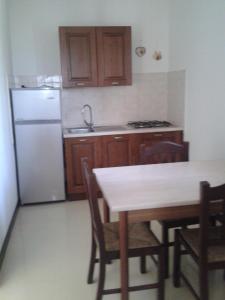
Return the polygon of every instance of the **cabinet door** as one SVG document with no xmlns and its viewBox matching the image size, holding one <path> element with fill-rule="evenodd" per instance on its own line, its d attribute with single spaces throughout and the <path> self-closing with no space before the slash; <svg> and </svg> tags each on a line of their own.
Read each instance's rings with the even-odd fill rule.
<svg viewBox="0 0 225 300">
<path fill-rule="evenodd" d="M 85 137 L 83 138 L 71 138 L 65 139 L 65 147 L 66 167 L 67 189 L 68 194 L 74 193 L 78 194 L 84 192 L 83 179 L 82 181 L 81 157 L 87 157 L 91 168 L 97 167 L 101 167 L 101 138 L 95 137 Z"/>
<path fill-rule="evenodd" d="M 104 167 L 112 167 L 129 165 L 130 163 L 130 153 L 129 136 L 127 135 L 115 135 L 111 136 L 104 136 L 103 139 L 103 145 L 102 149 L 103 153 L 103 159 Z"/>
<path fill-rule="evenodd" d="M 59 27 L 60 41 L 61 59 L 62 73 L 63 87 L 92 86 L 97 86 L 97 73 L 96 50 L 96 46 L 95 27 Z"/>
<path fill-rule="evenodd" d="M 178 132 L 173 131 L 175 132 L 166 132 L 148 133 L 142 134 L 141 138 L 141 142 L 142 144 L 151 145 L 158 142 L 165 141 L 169 141 L 174 142 L 179 144 L 182 143 L 182 132 Z"/>
<path fill-rule="evenodd" d="M 163 141 L 169 141 L 181 144 L 183 140 L 183 135 L 182 131 L 175 131 L 171 132 L 163 132 L 147 133 L 131 135 L 131 164 L 136 165 L 134 164 L 139 164 L 140 158 L 140 146 L 141 144 L 145 144 L 150 146 L 156 143 Z"/>
<path fill-rule="evenodd" d="M 97 46 L 98 68 L 98 74 L 99 86 L 124 85 L 131 85 L 131 27 L 100 27 L 96 28 L 97 36 Z"/>
</svg>

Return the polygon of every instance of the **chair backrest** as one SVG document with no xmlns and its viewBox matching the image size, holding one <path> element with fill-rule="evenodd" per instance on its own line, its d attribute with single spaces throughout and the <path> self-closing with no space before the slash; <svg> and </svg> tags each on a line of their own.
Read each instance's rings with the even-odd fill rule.
<svg viewBox="0 0 225 300">
<path fill-rule="evenodd" d="M 201 261 L 207 262 L 207 248 L 212 245 L 216 246 L 217 245 L 225 245 L 225 184 L 219 185 L 211 188 L 209 183 L 205 181 L 202 182 L 200 182 L 200 237 L 199 235 L 200 241 L 199 240 L 200 250 L 200 257 Z M 217 223 L 217 227 L 214 227 L 215 234 L 209 234 L 209 228 L 213 226 L 210 223 L 210 216 L 215 215 L 215 209 L 220 211 L 216 213 L 219 218 L 219 226 Z"/>
<path fill-rule="evenodd" d="M 92 235 L 93 233 L 96 242 L 98 243 L 100 252 L 105 250 L 105 244 L 104 235 L 101 217 L 98 203 L 97 192 L 97 186 L 95 176 L 91 170 L 88 164 L 88 159 L 86 158 L 82 158 L 81 161 L 83 178 L 86 194 L 88 199 L 91 217 L 92 231 Z"/>
<path fill-rule="evenodd" d="M 150 146 L 149 145 L 141 144 L 140 147 L 140 164 L 147 164 L 166 163 L 175 162 L 188 161 L 188 157 L 189 143 L 187 142 L 182 143 L 184 144 L 178 144 L 173 142 L 165 141 L 161 141 L 163 142 L 156 143 Z"/>
</svg>

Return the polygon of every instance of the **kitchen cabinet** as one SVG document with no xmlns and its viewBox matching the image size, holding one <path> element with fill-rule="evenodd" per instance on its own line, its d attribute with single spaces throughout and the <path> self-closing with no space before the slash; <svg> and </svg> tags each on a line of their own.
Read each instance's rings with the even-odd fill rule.
<svg viewBox="0 0 225 300">
<path fill-rule="evenodd" d="M 97 60 L 96 45 L 95 28 L 91 27 L 60 27 L 59 30 L 60 39 L 61 61 L 62 77 L 63 83 L 63 87 L 95 86 L 97 86 Z"/>
<path fill-rule="evenodd" d="M 139 164 L 139 151 L 140 145 L 144 143 L 149 145 L 161 141 L 172 141 L 178 143 L 182 143 L 183 139 L 183 135 L 182 131 L 167 131 L 163 132 L 144 133 L 107 135 L 87 137 L 76 137 L 64 139 L 65 149 L 66 178 L 67 186 L 67 197 L 70 199 L 85 199 L 84 187 L 82 179 L 81 162 L 81 157 L 88 157 L 91 168 L 106 167 L 112 167 Z"/>
<path fill-rule="evenodd" d="M 135 134 L 131 135 L 130 141 L 131 147 L 131 165 L 134 165 L 139 164 L 139 152 L 140 146 L 141 144 L 145 144 L 150 146 L 154 144 L 155 143 L 162 141 L 169 141 L 181 144 L 183 140 L 183 132 L 181 131 L 167 131 L 169 132 L 165 132 L 145 133 Z"/>
<path fill-rule="evenodd" d="M 103 86 L 126 85 L 131 85 L 131 27 L 125 26 L 113 26 L 111 27 L 59 27 L 61 62 L 63 87 L 74 87 Z"/>
<path fill-rule="evenodd" d="M 81 160 L 82 157 L 87 157 L 91 168 L 100 167 L 102 166 L 101 147 L 101 139 L 98 137 L 84 137 L 80 138 L 72 138 L 66 139 L 64 144 L 65 148 L 65 155 L 66 175 L 67 195 L 73 194 L 77 197 L 74 198 L 79 199 L 83 198 L 84 193 L 84 189 L 82 177 Z"/>
<path fill-rule="evenodd" d="M 99 86 L 124 85 L 131 85 L 131 27 L 100 27 L 96 29 L 97 41 L 98 68 L 98 82 Z"/>
<path fill-rule="evenodd" d="M 129 135 L 121 134 L 123 135 L 113 135 L 103 136 L 102 141 L 102 149 L 103 165 L 104 167 L 108 167 L 125 166 L 130 164 L 130 142 Z"/>
</svg>

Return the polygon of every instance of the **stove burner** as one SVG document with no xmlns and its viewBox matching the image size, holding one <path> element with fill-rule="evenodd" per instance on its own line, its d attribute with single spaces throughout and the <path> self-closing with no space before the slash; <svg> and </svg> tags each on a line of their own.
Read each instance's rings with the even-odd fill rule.
<svg viewBox="0 0 225 300">
<path fill-rule="evenodd" d="M 151 128 L 164 127 L 168 127 L 172 125 L 170 122 L 164 121 L 152 120 L 154 121 L 132 121 L 128 122 L 128 124 L 127 125 L 132 127 L 135 128 Z"/>
</svg>

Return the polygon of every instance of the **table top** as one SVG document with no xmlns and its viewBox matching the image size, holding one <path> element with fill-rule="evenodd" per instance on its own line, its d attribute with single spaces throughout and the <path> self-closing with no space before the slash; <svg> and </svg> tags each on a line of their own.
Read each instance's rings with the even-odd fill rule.
<svg viewBox="0 0 225 300">
<path fill-rule="evenodd" d="M 142 165 L 119 167 L 94 169 L 93 172 L 95 173 L 98 184 L 103 194 L 104 198 L 107 202 L 111 211 L 117 212 L 153 208 L 171 207 L 198 204 L 200 197 L 200 181 L 208 181 L 212 186 L 225 183 L 225 160 L 219 160 L 215 161 L 196 161 L 172 163 L 147 165 Z"/>
</svg>

